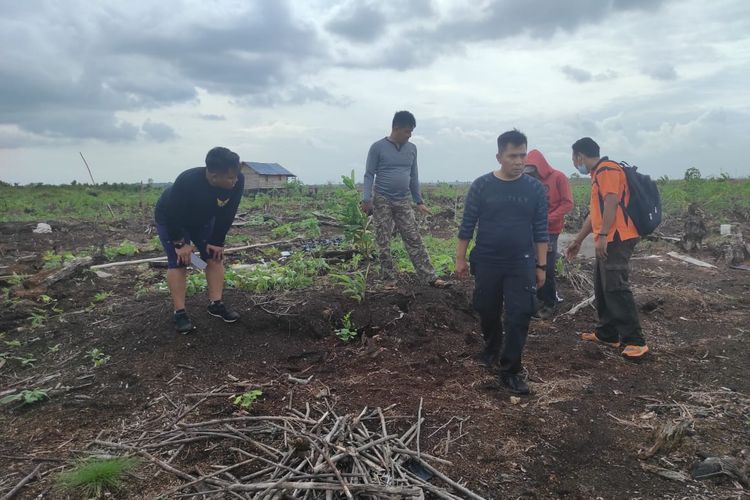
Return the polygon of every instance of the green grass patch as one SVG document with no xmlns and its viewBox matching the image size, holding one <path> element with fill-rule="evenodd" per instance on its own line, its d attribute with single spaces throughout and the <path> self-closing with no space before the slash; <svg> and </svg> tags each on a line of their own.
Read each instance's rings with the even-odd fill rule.
<svg viewBox="0 0 750 500">
<path fill-rule="evenodd" d="M 65 493 L 81 495 L 77 498 L 99 498 L 108 493 L 114 492 L 122 488 L 124 475 L 140 463 L 137 459 L 130 457 L 115 457 L 113 458 L 91 458 L 82 461 L 75 465 L 73 469 L 60 474 L 58 481 L 60 487 Z"/>
</svg>

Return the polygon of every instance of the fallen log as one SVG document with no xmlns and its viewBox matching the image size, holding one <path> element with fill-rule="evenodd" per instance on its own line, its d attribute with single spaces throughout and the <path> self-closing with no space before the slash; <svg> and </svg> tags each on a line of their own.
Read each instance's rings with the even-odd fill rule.
<svg viewBox="0 0 750 500">
<path fill-rule="evenodd" d="M 43 292 L 47 288 L 62 280 L 69 278 L 81 269 L 89 265 L 93 261 L 91 256 L 77 258 L 68 262 L 59 270 L 45 270 L 33 275 L 23 282 L 23 290 L 18 289 L 14 290 L 14 295 L 19 296 L 33 296 Z"/>
<path fill-rule="evenodd" d="M 167 258 L 164 256 L 160 257 L 141 259 L 108 263 L 91 266 L 90 269 L 94 270 L 115 267 L 155 262 L 166 262 Z M 278 246 L 291 244 L 305 238 L 299 237 L 288 240 L 261 243 L 230 248 L 225 249 L 224 253 L 228 254 L 250 249 L 262 248 L 272 246 Z"/>
<path fill-rule="evenodd" d="M 70 277 L 83 267 L 88 266 L 92 261 L 92 257 L 88 256 L 84 257 L 81 257 L 64 264 L 63 268 L 46 277 L 43 281 L 43 285 L 50 286 L 57 282 Z"/>
</svg>

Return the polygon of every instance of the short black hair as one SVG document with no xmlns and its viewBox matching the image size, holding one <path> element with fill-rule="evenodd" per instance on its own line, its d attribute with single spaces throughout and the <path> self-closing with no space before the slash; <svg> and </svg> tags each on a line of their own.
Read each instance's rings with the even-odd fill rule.
<svg viewBox="0 0 750 500">
<path fill-rule="evenodd" d="M 572 145 L 572 149 L 574 153 L 578 154 L 582 154 L 587 157 L 592 158 L 598 158 L 600 155 L 600 147 L 591 137 L 585 137 L 578 140 Z"/>
<path fill-rule="evenodd" d="M 392 122 L 392 128 L 412 128 L 412 129 L 416 127 L 416 121 L 414 115 L 408 111 L 403 110 L 395 113 Z"/>
<path fill-rule="evenodd" d="M 206 166 L 208 171 L 214 173 L 225 173 L 231 170 L 239 170 L 240 166 L 240 158 L 236 153 L 224 147 L 213 147 L 208 153 L 205 160 Z"/>
<path fill-rule="evenodd" d="M 498 152 L 502 152 L 507 145 L 511 144 L 515 146 L 527 145 L 528 143 L 526 135 L 516 129 L 512 129 L 514 130 L 504 132 L 498 136 L 497 141 L 498 148 Z"/>
</svg>

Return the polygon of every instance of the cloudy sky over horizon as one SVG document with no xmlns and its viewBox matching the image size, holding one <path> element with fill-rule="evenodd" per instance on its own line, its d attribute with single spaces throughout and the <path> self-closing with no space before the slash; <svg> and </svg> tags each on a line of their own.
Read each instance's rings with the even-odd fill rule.
<svg viewBox="0 0 750 500">
<path fill-rule="evenodd" d="M 471 5 L 455 0 L 370 1 L 356 0 L 307 0 L 108 2 L 33 0 L 22 2 L 0 1 L 0 180 L 18 183 L 87 181 L 87 174 L 78 154 L 82 150 L 99 182 L 169 181 L 186 168 L 202 164 L 206 151 L 217 144 L 237 151 L 244 160 L 281 163 L 307 183 L 336 182 L 353 168 L 361 179 L 368 145 L 387 134 L 394 110 L 411 109 L 418 121 L 412 141 L 418 146 L 421 180 L 470 180 L 494 168 L 495 136 L 515 126 L 528 134 L 531 148 L 539 148 L 555 167 L 571 174 L 570 143 L 582 136 L 593 136 L 608 156 L 638 164 L 649 174 L 679 178 L 688 167 L 697 167 L 706 175 L 750 176 L 743 146 L 750 131 L 750 4 L 742 0 L 527 0 L 479 0 Z"/>
</svg>

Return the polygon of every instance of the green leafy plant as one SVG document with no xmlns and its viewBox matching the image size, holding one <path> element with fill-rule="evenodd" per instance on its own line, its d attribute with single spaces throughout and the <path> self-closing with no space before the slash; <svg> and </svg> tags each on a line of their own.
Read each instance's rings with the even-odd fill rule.
<svg viewBox="0 0 750 500">
<path fill-rule="evenodd" d="M 297 223 L 296 226 L 308 237 L 317 237 L 321 235 L 321 231 L 319 222 L 315 217 L 305 219 Z"/>
<path fill-rule="evenodd" d="M 343 316 L 342 321 L 342 327 L 334 331 L 338 338 L 344 342 L 348 342 L 352 340 L 357 337 L 358 333 L 351 319 L 351 311 Z"/>
<path fill-rule="evenodd" d="M 99 348 L 94 348 L 87 352 L 87 354 L 93 363 L 93 367 L 96 368 L 101 366 L 107 363 L 112 357 L 103 353 Z"/>
<path fill-rule="evenodd" d="M 52 251 L 48 251 L 41 257 L 44 263 L 42 268 L 48 269 L 52 269 L 56 268 L 61 267 L 64 263 L 74 259 L 76 257 L 70 252 L 59 253 Z"/>
<path fill-rule="evenodd" d="M 59 343 L 55 345 L 48 347 L 48 351 L 51 353 L 55 353 L 59 352 L 62 344 Z"/>
<path fill-rule="evenodd" d="M 0 404 L 7 404 L 20 401 L 24 405 L 30 405 L 48 398 L 48 394 L 46 389 L 35 388 L 30 390 L 23 390 L 16 394 L 8 395 L 0 399 Z"/>
<path fill-rule="evenodd" d="M 33 367 L 35 362 L 38 360 L 32 356 L 24 357 L 17 356 L 12 359 L 15 359 L 20 362 L 23 367 Z"/>
<path fill-rule="evenodd" d="M 39 302 L 41 302 L 44 304 L 49 304 L 55 301 L 55 299 L 54 299 L 48 295 L 44 294 L 43 294 L 38 297 Z"/>
<path fill-rule="evenodd" d="M 249 411 L 252 406 L 257 399 L 263 394 L 262 390 L 258 389 L 254 389 L 232 397 L 233 404 L 237 406 L 246 411 Z"/>
<path fill-rule="evenodd" d="M 124 475 L 138 465 L 139 461 L 132 457 L 115 457 L 111 458 L 91 458 L 83 460 L 77 464 L 70 470 L 62 473 L 58 479 L 58 484 L 61 489 L 69 494 L 76 495 L 80 498 L 100 498 L 106 493 L 116 491 L 122 487 Z"/>
<path fill-rule="evenodd" d="M 14 272 L 11 277 L 7 279 L 8 284 L 12 287 L 19 286 L 24 282 L 25 277 L 24 275 L 20 275 Z"/>
<path fill-rule="evenodd" d="M 21 347 L 22 343 L 21 345 L 21 341 L 13 339 L 15 340 L 5 341 L 4 342 L 5 344 L 10 347 Z"/>
<path fill-rule="evenodd" d="M 132 242 L 128 240 L 123 240 L 118 246 L 114 247 L 104 247 L 104 254 L 108 260 L 112 260 L 117 257 L 122 256 L 131 257 L 138 253 L 138 249 L 136 245 Z"/>
<path fill-rule="evenodd" d="M 93 298 L 93 302 L 96 303 L 102 302 L 111 296 L 112 296 L 112 292 L 110 291 L 102 291 L 104 292 L 99 292 L 95 294 Z"/>
<path fill-rule="evenodd" d="M 338 211 L 338 218 L 344 226 L 344 234 L 345 238 L 352 246 L 356 250 L 367 258 L 373 257 L 375 247 L 375 241 L 373 232 L 371 229 L 371 218 L 361 210 L 360 201 L 360 195 L 356 185 L 354 172 L 353 169 L 350 176 L 342 176 L 342 180 L 344 187 L 339 194 L 340 204 Z"/>
<path fill-rule="evenodd" d="M 347 274 L 330 274 L 331 278 L 338 284 L 344 287 L 343 294 L 354 299 L 358 302 L 361 302 L 365 299 L 367 287 L 367 277 L 369 273 L 370 266 L 368 265 L 364 271 L 354 271 Z"/>
<path fill-rule="evenodd" d="M 30 317 L 31 319 L 31 327 L 36 328 L 43 327 L 48 319 L 48 315 L 46 310 L 39 308 L 35 308 Z"/>
<path fill-rule="evenodd" d="M 294 227 L 290 223 L 286 223 L 278 226 L 272 230 L 272 235 L 276 238 L 284 238 L 293 236 L 295 233 Z"/>
</svg>

